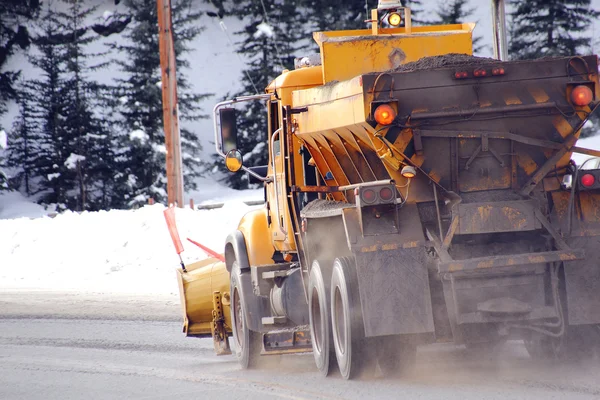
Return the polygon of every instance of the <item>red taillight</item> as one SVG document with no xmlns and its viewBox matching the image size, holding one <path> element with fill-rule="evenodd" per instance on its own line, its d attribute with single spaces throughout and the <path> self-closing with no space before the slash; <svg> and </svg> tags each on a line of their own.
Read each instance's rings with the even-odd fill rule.
<svg viewBox="0 0 600 400">
<path fill-rule="evenodd" d="M 379 196 L 382 201 L 386 201 L 387 202 L 392 200 L 394 196 L 392 189 L 389 187 L 383 187 L 379 192 Z"/>
<path fill-rule="evenodd" d="M 376 194 L 374 190 L 370 189 L 364 189 L 361 194 L 361 198 L 365 204 L 371 204 L 375 202 L 376 200 Z"/>
<path fill-rule="evenodd" d="M 496 76 L 500 75 L 504 75 L 505 73 L 505 69 L 501 67 L 497 67 L 492 69 L 492 75 Z"/>
<path fill-rule="evenodd" d="M 588 173 L 588 174 L 583 175 L 581 178 L 581 184 L 586 187 L 590 187 L 594 185 L 595 181 L 595 179 L 594 175 Z"/>
<path fill-rule="evenodd" d="M 578 106 L 586 106 L 593 101 L 593 94 L 591 89 L 588 86 L 580 85 L 575 87 L 571 93 L 571 99 L 573 103 Z"/>
<path fill-rule="evenodd" d="M 385 125 L 390 125 L 396 117 L 396 113 L 390 105 L 386 104 L 382 104 L 377 107 L 374 113 L 374 118 L 378 124 Z"/>
<path fill-rule="evenodd" d="M 475 77 L 483 77 L 487 75 L 487 74 L 486 70 L 480 69 L 478 69 L 474 71 L 473 74 Z"/>
<path fill-rule="evenodd" d="M 465 71 L 457 71 L 456 73 L 455 71 L 454 77 L 457 79 L 464 79 L 468 77 L 468 73 Z"/>
</svg>

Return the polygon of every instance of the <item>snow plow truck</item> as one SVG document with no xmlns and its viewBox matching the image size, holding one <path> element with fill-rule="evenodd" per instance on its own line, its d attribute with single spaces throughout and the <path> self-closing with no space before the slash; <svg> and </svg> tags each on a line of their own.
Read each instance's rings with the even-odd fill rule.
<svg viewBox="0 0 600 400">
<path fill-rule="evenodd" d="M 371 15 L 371 29 L 314 33 L 321 54 L 297 59 L 295 70 L 284 71 L 262 93 L 219 103 L 214 107 L 216 147 L 230 172 L 247 171 L 250 181 L 265 184 L 265 206 L 247 213 L 225 242 L 223 260 L 208 259 L 178 272 L 186 335 L 214 338 L 218 354 L 233 352 L 243 368 L 257 367 L 266 355 L 312 352 L 319 371 L 326 376 L 336 364 L 345 380 L 377 367 L 385 374 L 398 374 L 415 361 L 417 346 L 438 342 L 452 342 L 470 347 L 492 346 L 510 338 L 523 339 L 532 358 L 582 357 L 599 344 L 600 326 L 600 169 L 583 169 L 570 160 L 573 152 L 599 157 L 600 152 L 575 146 L 584 123 L 600 106 L 597 56 L 576 56 L 528 61 L 505 61 L 471 56 L 473 23 L 412 27 L 410 11 L 395 1 L 381 1 Z M 236 105 L 248 101 L 264 101 L 268 122 L 265 145 L 269 155 L 268 166 L 246 167 L 237 145 Z"/>
</svg>

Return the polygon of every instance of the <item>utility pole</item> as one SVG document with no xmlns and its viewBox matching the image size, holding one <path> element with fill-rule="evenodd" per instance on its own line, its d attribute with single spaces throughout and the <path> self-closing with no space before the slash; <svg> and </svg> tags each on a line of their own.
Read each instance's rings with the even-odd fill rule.
<svg viewBox="0 0 600 400">
<path fill-rule="evenodd" d="M 165 134 L 167 185 L 168 201 L 169 205 L 175 204 L 179 207 L 184 207 L 183 194 L 183 180 L 178 108 L 176 72 L 171 10 L 171 0 L 157 0 L 158 14 L 160 59 L 162 80 L 163 120 Z"/>
</svg>

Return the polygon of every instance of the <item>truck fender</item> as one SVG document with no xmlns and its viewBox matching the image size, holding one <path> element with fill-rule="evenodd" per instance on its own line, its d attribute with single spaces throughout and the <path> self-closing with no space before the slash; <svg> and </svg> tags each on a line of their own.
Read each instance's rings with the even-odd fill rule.
<svg viewBox="0 0 600 400">
<path fill-rule="evenodd" d="M 233 260 L 237 260 L 239 265 L 240 271 L 249 271 L 250 269 L 249 260 L 244 236 L 242 232 L 238 230 L 236 230 L 228 235 L 226 239 L 225 250 L 226 268 L 228 272 L 232 273 L 232 268 Z"/>
</svg>

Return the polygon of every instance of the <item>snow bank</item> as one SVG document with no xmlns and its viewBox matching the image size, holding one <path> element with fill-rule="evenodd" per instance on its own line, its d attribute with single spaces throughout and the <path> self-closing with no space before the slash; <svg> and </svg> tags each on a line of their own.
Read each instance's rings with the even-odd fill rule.
<svg viewBox="0 0 600 400">
<path fill-rule="evenodd" d="M 114 210 L 107 212 L 62 213 L 51 219 L 41 207 L 27 202 L 17 194 L 10 193 L 0 196 L 0 227 L 0 289 L 31 289 L 104 293 L 152 294 L 163 295 L 173 294 L 178 292 L 174 269 L 179 267 L 179 260 L 168 232 L 163 214 L 165 207 L 161 205 L 146 206 L 140 209 L 128 211 Z M 186 263 L 206 258 L 205 253 L 185 239 L 188 237 L 222 253 L 225 237 L 235 228 L 244 214 L 254 208 L 244 204 L 240 198 L 249 197 L 256 199 L 256 191 L 238 192 L 238 197 L 219 190 L 217 185 L 212 194 L 222 198 L 230 197 L 221 209 L 197 211 L 188 208 L 176 210 L 176 221 L 185 250 L 182 256 Z"/>
</svg>

